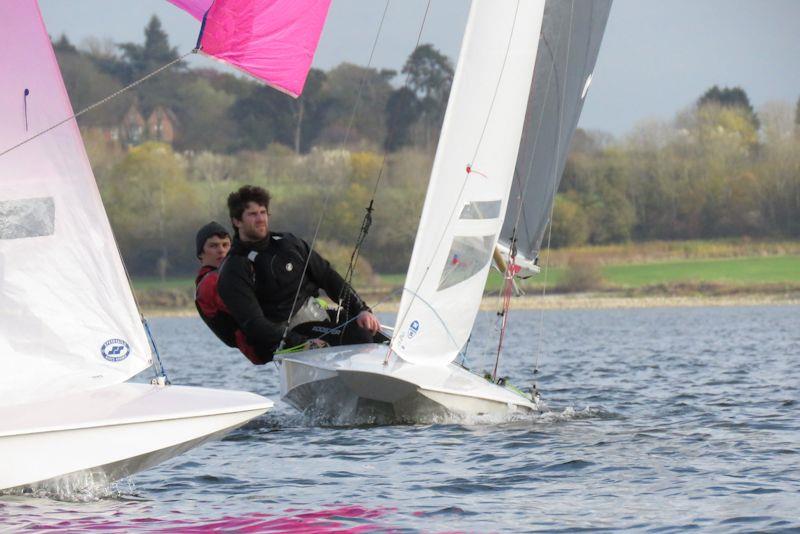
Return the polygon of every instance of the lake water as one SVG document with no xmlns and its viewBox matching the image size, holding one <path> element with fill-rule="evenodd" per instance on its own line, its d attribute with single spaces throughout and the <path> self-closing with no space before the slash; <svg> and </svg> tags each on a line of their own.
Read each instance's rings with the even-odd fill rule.
<svg viewBox="0 0 800 534">
<path fill-rule="evenodd" d="M 31 496 L 0 496 L 0 532 L 39 528 L 128 530 L 337 531 L 573 531 L 577 529 L 683 531 L 692 528 L 720 532 L 800 530 L 800 308 L 795 306 L 574 311 L 514 311 L 500 371 L 521 388 L 530 384 L 540 341 L 537 328 L 542 324 L 539 387 L 547 406 L 542 414 L 506 423 L 333 428 L 318 427 L 284 404 L 225 438 L 112 486 L 97 485 L 88 492 Z M 252 390 L 278 401 L 279 383 L 275 368 L 252 366 L 236 353 L 219 346 L 198 319 L 158 318 L 150 320 L 171 380 L 175 383 Z M 490 368 L 496 335 L 494 315 L 480 315 L 466 363 L 478 369 Z"/>
</svg>

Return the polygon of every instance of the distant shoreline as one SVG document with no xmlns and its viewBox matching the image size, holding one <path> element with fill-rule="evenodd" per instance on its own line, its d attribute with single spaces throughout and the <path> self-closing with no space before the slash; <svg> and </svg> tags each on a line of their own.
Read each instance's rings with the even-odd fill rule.
<svg viewBox="0 0 800 534">
<path fill-rule="evenodd" d="M 638 296 L 634 297 L 616 296 L 577 293 L 577 294 L 548 295 L 544 297 L 529 295 L 515 299 L 512 303 L 512 309 L 534 310 L 539 309 L 551 310 L 568 309 L 603 309 L 636 308 L 691 307 L 719 307 L 742 306 L 785 305 L 800 305 L 800 295 L 758 294 L 715 296 Z M 497 298 L 483 298 L 481 309 L 497 309 Z"/>
<path fill-rule="evenodd" d="M 800 305 L 800 294 L 794 292 L 782 294 L 778 293 L 711 296 L 618 296 L 599 293 L 580 293 L 540 295 L 527 295 L 512 299 L 512 310 L 571 310 L 686 307 L 724 307 L 743 306 Z M 142 312 L 151 317 L 183 317 L 196 316 L 198 312 L 192 307 L 144 307 Z M 498 309 L 498 296 L 484 296 L 480 310 L 489 311 Z M 374 310 L 379 313 L 395 313 L 399 306 L 399 301 L 385 302 Z"/>
</svg>

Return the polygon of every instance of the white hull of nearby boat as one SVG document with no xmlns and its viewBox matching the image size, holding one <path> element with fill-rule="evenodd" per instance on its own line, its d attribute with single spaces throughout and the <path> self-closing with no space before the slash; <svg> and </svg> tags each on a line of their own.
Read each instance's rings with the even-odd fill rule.
<svg viewBox="0 0 800 534">
<path fill-rule="evenodd" d="M 492 383 L 455 364 L 425 366 L 405 362 L 393 354 L 388 364 L 383 365 L 388 349 L 387 345 L 367 344 L 322 349 L 284 356 L 280 359 L 281 387 L 282 398 L 297 409 L 316 418 L 336 424 L 367 422 L 430 422 L 457 419 L 473 419 L 477 417 L 504 418 L 517 414 L 531 413 L 538 409 L 537 404 L 520 394 Z"/>
<path fill-rule="evenodd" d="M 148 468 L 184 452 L 202 443 L 220 436 L 268 410 L 273 404 L 270 400 L 251 393 L 188 387 L 124 383 L 40 403 L 1 407 L 0 415 L 0 489 L 51 488 L 79 485 L 91 480 L 109 482 Z"/>
</svg>

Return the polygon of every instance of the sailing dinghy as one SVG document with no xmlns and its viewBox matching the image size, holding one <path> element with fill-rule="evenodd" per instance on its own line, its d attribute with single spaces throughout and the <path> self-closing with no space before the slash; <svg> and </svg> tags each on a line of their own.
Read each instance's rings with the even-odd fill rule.
<svg viewBox="0 0 800 534">
<path fill-rule="evenodd" d="M 154 364 L 150 348 L 74 118 L 54 128 L 50 128 L 74 114 L 36 0 L 0 1 L 0 148 L 4 150 L 0 158 L 0 490 L 62 487 L 107 482 L 145 469 L 239 426 L 273 407 L 269 399 L 250 393 L 168 385 L 162 375 L 152 384 L 124 382 Z"/>
<path fill-rule="evenodd" d="M 473 0 L 391 343 L 328 348 L 280 356 L 281 397 L 300 410 L 338 422 L 378 417 L 409 422 L 427 421 L 453 417 L 506 416 L 537 411 L 537 399 L 479 376 L 455 363 L 469 339 L 477 315 L 492 258 L 502 231 L 506 264 L 537 272 L 534 262 L 548 221 L 570 141 L 587 91 L 611 4 L 610 0 L 545 0 L 508 2 Z M 520 263 L 513 257 L 520 248 Z"/>
</svg>

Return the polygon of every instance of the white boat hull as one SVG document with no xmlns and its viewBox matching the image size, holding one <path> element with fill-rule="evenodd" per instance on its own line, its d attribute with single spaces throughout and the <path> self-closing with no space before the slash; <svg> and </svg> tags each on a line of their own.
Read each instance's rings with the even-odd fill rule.
<svg viewBox="0 0 800 534">
<path fill-rule="evenodd" d="M 537 404 L 524 396 L 488 381 L 455 364 L 428 366 L 410 364 L 392 354 L 388 364 L 383 364 L 388 349 L 387 345 L 367 344 L 322 349 L 284 356 L 280 359 L 281 387 L 282 399 L 301 411 L 321 421 L 333 424 L 355 424 L 367 422 L 391 423 L 396 422 L 417 423 L 481 418 L 486 417 L 493 419 L 534 412 L 538 409 Z"/>
<path fill-rule="evenodd" d="M 0 490 L 74 487 L 89 481 L 109 482 L 148 468 L 222 435 L 268 410 L 274 404 L 267 399 L 251 393 L 178 386 L 159 386 L 125 383 L 45 402 L 0 408 Z"/>
</svg>

